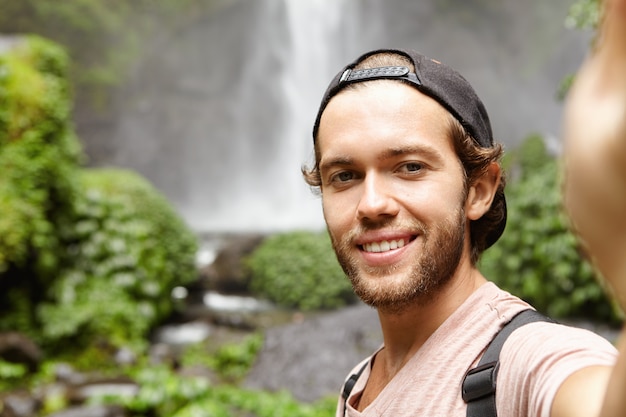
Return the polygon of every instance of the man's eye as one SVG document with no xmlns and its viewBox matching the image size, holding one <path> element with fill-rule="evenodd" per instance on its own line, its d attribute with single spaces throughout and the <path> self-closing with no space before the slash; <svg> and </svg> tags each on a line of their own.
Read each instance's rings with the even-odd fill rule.
<svg viewBox="0 0 626 417">
<path fill-rule="evenodd" d="M 405 164 L 404 164 L 401 169 L 406 172 L 411 173 L 419 172 L 419 171 L 423 169 L 423 165 L 421 163 L 415 162 L 410 162 Z"/>
<path fill-rule="evenodd" d="M 354 174 L 351 172 L 347 171 L 343 171 L 336 174 L 331 177 L 331 182 L 337 182 L 341 183 L 342 182 L 346 182 L 351 180 L 354 178 Z"/>
</svg>

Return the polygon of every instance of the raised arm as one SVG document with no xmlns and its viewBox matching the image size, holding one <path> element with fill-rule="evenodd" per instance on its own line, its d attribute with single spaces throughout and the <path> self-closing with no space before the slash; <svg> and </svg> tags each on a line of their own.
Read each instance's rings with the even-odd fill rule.
<svg viewBox="0 0 626 417">
<path fill-rule="evenodd" d="M 603 6 L 603 16 L 596 45 L 577 75 L 576 80 L 567 100 L 564 123 L 565 161 L 565 204 L 575 230 L 594 265 L 601 275 L 604 283 L 619 303 L 623 311 L 626 311 L 626 0 L 605 0 Z M 626 337 L 624 330 L 619 345 L 620 354 L 617 365 L 612 372 L 604 400 L 601 417 L 626 417 Z"/>
</svg>

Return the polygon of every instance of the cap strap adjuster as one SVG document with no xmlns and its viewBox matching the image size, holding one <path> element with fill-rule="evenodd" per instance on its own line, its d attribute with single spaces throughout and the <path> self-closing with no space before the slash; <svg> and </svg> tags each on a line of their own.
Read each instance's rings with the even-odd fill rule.
<svg viewBox="0 0 626 417">
<path fill-rule="evenodd" d="M 409 68 L 405 66 L 385 66 L 387 67 L 382 67 L 362 69 L 359 70 L 347 69 L 343 72 L 338 83 L 348 83 L 379 79 L 406 79 L 418 85 L 421 85 L 421 83 L 415 74 L 410 72 Z"/>
</svg>

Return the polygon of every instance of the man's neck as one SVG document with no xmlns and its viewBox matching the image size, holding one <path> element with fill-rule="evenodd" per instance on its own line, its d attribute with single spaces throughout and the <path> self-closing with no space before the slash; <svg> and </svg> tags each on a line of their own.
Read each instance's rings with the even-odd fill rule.
<svg viewBox="0 0 626 417">
<path fill-rule="evenodd" d="M 378 311 L 384 342 L 384 349 L 378 354 L 377 360 L 383 360 L 385 367 L 385 373 L 391 376 L 395 375 L 450 315 L 468 299 L 486 280 L 475 267 L 468 267 L 463 270 L 458 270 L 453 279 L 440 290 L 434 298 L 427 303 L 416 304 L 399 313 L 387 313 L 383 311 Z"/>
</svg>

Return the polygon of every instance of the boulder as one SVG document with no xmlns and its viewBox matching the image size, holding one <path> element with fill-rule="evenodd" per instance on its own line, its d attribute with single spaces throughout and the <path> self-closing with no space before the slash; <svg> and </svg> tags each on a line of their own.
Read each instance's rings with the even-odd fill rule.
<svg viewBox="0 0 626 417">
<path fill-rule="evenodd" d="M 30 372 L 35 372 L 38 368 L 43 356 L 41 351 L 37 345 L 28 337 L 18 332 L 4 332 L 0 334 L 0 359 L 8 362 L 25 365 Z"/>
<path fill-rule="evenodd" d="M 201 270 L 201 278 L 207 289 L 227 294 L 241 294 L 248 293 L 250 277 L 245 268 L 242 261 L 246 256 L 250 255 L 263 240 L 266 236 L 259 234 L 245 234 L 243 235 L 233 235 L 224 238 L 213 263 L 209 265 Z"/>
</svg>

